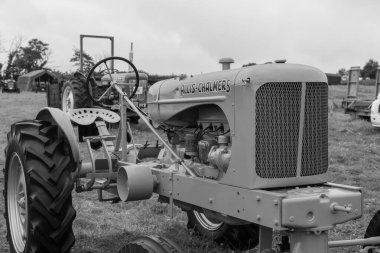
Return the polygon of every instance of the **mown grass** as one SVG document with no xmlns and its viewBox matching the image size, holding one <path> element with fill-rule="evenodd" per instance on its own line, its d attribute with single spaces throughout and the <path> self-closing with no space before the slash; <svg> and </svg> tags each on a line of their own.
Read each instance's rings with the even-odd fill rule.
<svg viewBox="0 0 380 253">
<path fill-rule="evenodd" d="M 168 205 L 156 202 L 156 196 L 149 200 L 136 202 L 111 204 L 107 202 L 98 202 L 96 191 L 85 193 L 73 193 L 73 200 L 74 206 L 77 211 L 77 217 L 74 223 L 74 231 L 76 238 L 76 244 L 71 252 L 115 252 L 132 239 L 139 235 L 150 234 L 156 234 L 165 236 L 178 243 L 187 252 L 232 252 L 223 246 L 192 235 L 186 228 L 186 214 L 177 209 L 173 219 L 168 218 Z M 370 123 L 344 114 L 339 105 L 346 92 L 346 86 L 331 86 L 329 94 L 329 159 L 330 181 L 337 183 L 363 187 L 364 201 L 364 213 L 363 218 L 340 225 L 330 232 L 330 240 L 362 238 L 367 225 L 376 210 L 380 209 L 379 199 L 378 195 L 380 191 L 380 173 L 378 169 L 380 165 L 380 130 L 372 127 Z M 46 95 L 42 93 L 26 93 L 17 94 L 0 94 L 0 169 L 4 163 L 4 155 L 3 150 L 6 144 L 6 134 L 9 130 L 12 123 L 21 119 L 34 118 L 39 109 L 46 105 Z M 8 245 L 5 237 L 6 233 L 5 219 L 0 215 L 0 252 L 8 252 Z M 133 127 L 137 132 L 137 141 L 141 143 L 152 137 L 143 126 Z M 357 252 L 359 247 L 332 250 L 331 252 Z M 4 210 L 3 198 L 0 194 L 0 213 Z M 3 175 L 0 174 L 0 188 L 3 188 Z M 372 90 L 363 91 L 370 97 Z M 82 156 L 86 157 L 86 152 L 82 152 Z"/>
</svg>

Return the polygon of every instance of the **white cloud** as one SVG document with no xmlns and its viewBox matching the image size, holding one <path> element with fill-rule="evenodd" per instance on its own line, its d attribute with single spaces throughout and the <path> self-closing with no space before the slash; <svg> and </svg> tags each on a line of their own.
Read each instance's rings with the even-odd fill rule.
<svg viewBox="0 0 380 253">
<path fill-rule="evenodd" d="M 375 0 L 322 0 L 318 1 L 304 0 L 271 0 L 267 1 L 249 0 L 232 1 L 210 0 L 206 1 L 196 0 L 131 0 L 127 1 L 119 0 L 106 1 L 102 0 L 1 0 L 0 17 L 1 42 L 6 49 L 14 36 L 23 35 L 25 42 L 32 38 L 38 38 L 50 44 L 52 55 L 50 65 L 63 70 L 73 68 L 69 61 L 74 47 L 79 47 L 79 34 L 111 35 L 115 37 L 116 55 L 128 57 L 130 42 L 134 41 L 135 55 L 135 62 L 138 68 L 154 73 L 184 73 L 193 74 L 219 70 L 218 58 L 230 56 L 235 59 L 234 68 L 248 62 L 262 63 L 285 57 L 291 62 L 313 65 L 327 72 L 335 72 L 340 68 L 355 65 L 363 65 L 370 57 L 380 61 L 380 51 L 376 49 L 380 43 L 380 34 L 376 33 L 380 19 L 378 13 L 380 2 Z M 85 50 L 94 55 L 103 55 L 110 51 L 108 41 L 85 40 Z M 0 62 L 5 62 L 4 55 L 0 55 Z"/>
</svg>

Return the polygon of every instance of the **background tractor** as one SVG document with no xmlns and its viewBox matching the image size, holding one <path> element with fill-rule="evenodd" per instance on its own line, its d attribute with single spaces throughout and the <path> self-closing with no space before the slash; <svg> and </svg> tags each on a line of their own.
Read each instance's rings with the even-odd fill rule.
<svg viewBox="0 0 380 253">
<path fill-rule="evenodd" d="M 362 217 L 363 204 L 361 188 L 327 182 L 328 162 L 328 88 L 326 75 L 319 70 L 308 66 L 283 63 L 257 65 L 236 69 L 231 69 L 184 78 L 175 78 L 158 82 L 149 88 L 147 100 L 147 113 L 140 109 L 132 100 L 139 88 L 140 76 L 135 66 L 128 60 L 120 57 L 111 57 L 98 62 L 86 77 L 78 75 L 85 88 L 90 107 L 62 111 L 55 108 L 43 108 L 33 120 L 26 120 L 13 124 L 7 138 L 5 174 L 5 216 L 7 221 L 8 237 L 12 252 L 69 252 L 74 243 L 72 224 L 75 217 L 71 194 L 73 188 L 78 192 L 97 190 L 101 197 L 104 190 L 114 195 L 112 201 L 132 201 L 148 199 L 155 193 L 160 201 L 168 204 L 172 216 L 174 204 L 187 213 L 189 227 L 202 236 L 224 243 L 237 250 L 257 248 L 258 252 L 328 253 L 329 248 L 364 244 L 363 252 L 376 252 L 380 233 L 379 213 L 371 220 L 364 239 L 328 242 L 328 231 L 338 224 Z M 179 247 L 167 239 L 159 237 L 145 237 L 127 244 L 120 252 L 180 252 Z M 157 144 L 152 146 L 136 143 L 128 119 L 130 109 L 140 118 L 156 136 Z M 133 89 L 122 77 L 119 81 L 115 70 L 128 65 L 133 69 Z M 89 153 L 89 160 L 79 158 L 78 138 L 85 142 Z M 103 157 L 94 156 L 92 142 L 98 142 L 103 151 Z M 80 139 L 80 127 L 96 126 L 96 136 L 85 131 Z M 273 230 L 281 235 L 280 241 L 273 240 Z M 76 125 L 79 129 L 79 138 L 74 134 Z M 118 129 L 113 132 L 112 125 L 117 125 Z"/>
<path fill-rule="evenodd" d="M 70 79 L 60 84 L 55 84 L 49 85 L 47 93 L 47 102 L 49 107 L 61 108 L 65 113 L 72 109 L 96 106 L 98 106 L 96 102 L 90 99 L 92 97 L 87 94 L 90 92 L 96 97 L 98 92 L 109 85 L 110 80 L 110 76 L 119 83 L 123 83 L 124 91 L 129 95 L 131 95 L 134 89 L 136 81 L 135 75 L 130 68 L 125 68 L 121 71 L 114 67 L 114 61 L 109 61 L 109 68 L 105 69 L 103 65 L 100 65 L 93 74 L 95 80 L 99 82 L 99 87 L 95 90 L 93 87 L 88 90 L 85 84 L 87 74 L 83 67 L 83 44 L 85 38 L 105 39 L 111 42 L 110 52 L 112 58 L 114 55 L 114 37 L 110 36 L 86 35 L 80 35 L 80 70 L 73 75 Z M 146 108 L 146 97 L 148 85 L 148 74 L 139 70 L 139 87 L 132 98 L 133 102 L 140 108 Z M 118 109 L 117 105 L 118 101 L 117 94 L 111 94 L 106 98 L 102 99 L 104 104 L 110 105 L 116 105 L 111 109 L 115 111 Z M 129 120 L 134 123 L 138 122 L 139 116 L 132 111 L 129 111 L 128 116 Z M 131 46 L 130 60 L 132 61 L 133 55 Z"/>
<path fill-rule="evenodd" d="M 20 89 L 18 88 L 17 83 L 15 80 L 11 79 L 8 79 L 3 82 L 2 94 L 3 93 L 20 93 Z"/>
</svg>

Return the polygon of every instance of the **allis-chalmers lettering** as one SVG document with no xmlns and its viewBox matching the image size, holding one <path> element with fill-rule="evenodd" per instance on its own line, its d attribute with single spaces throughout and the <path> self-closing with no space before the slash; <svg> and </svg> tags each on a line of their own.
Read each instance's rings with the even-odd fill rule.
<svg viewBox="0 0 380 253">
<path fill-rule="evenodd" d="M 195 83 L 183 85 L 181 87 L 181 96 L 187 94 L 201 93 L 212 92 L 230 92 L 230 85 L 231 81 L 223 79 L 223 80 L 210 81 L 206 82 L 201 82 L 197 84 Z"/>
</svg>

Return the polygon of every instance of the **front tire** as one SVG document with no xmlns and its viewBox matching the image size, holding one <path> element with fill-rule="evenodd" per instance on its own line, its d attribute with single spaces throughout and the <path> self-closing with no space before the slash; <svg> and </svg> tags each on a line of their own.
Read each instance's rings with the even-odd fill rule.
<svg viewBox="0 0 380 253">
<path fill-rule="evenodd" d="M 192 210 L 187 212 L 188 220 L 187 229 L 193 229 L 196 234 L 203 237 L 213 240 L 218 243 L 223 243 L 228 246 L 232 249 L 237 250 L 246 250 L 254 248 L 258 244 L 259 234 L 259 228 L 256 224 L 236 225 L 230 225 L 220 221 L 212 219 L 207 217 L 202 211 Z"/>
<path fill-rule="evenodd" d="M 7 236 L 10 246 L 11 252 L 69 252 L 75 241 L 72 228 L 72 223 L 76 215 L 72 202 L 73 181 L 70 173 L 75 169 L 75 163 L 71 160 L 68 152 L 69 148 L 57 126 L 47 122 L 35 121 L 24 121 L 13 124 L 7 136 L 8 144 L 5 150 L 6 155 L 5 174 L 5 187 L 4 191 L 5 203 L 5 211 L 4 216 L 6 220 Z"/>
</svg>

